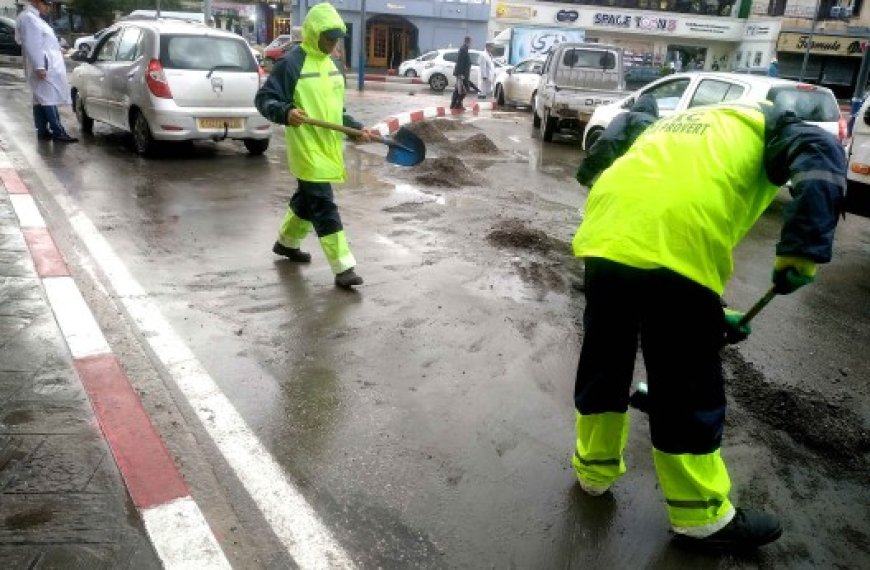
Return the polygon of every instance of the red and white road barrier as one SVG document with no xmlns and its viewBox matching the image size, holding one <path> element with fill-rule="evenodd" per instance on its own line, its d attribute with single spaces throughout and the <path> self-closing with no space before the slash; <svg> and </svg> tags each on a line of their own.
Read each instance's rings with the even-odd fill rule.
<svg viewBox="0 0 870 570">
<path fill-rule="evenodd" d="M 56 320 L 72 356 L 74 367 L 89 397 L 97 419 L 109 445 L 133 501 L 142 516 L 147 533 L 165 568 L 192 568 L 227 569 L 231 567 L 200 509 L 191 497 L 190 490 L 149 418 L 121 365 L 111 349 L 59 251 L 31 194 L 4 153 L 0 152 L 0 177 L 19 221 L 19 225 Z"/>
<path fill-rule="evenodd" d="M 463 109 L 452 109 L 443 106 L 429 107 L 419 110 L 401 113 L 395 116 L 388 117 L 385 121 L 375 124 L 372 128 L 380 133 L 381 136 L 387 136 L 395 132 L 402 126 L 410 123 L 422 121 L 427 119 L 455 115 L 459 115 L 469 112 L 476 114 L 481 111 L 492 110 L 498 107 L 493 101 L 483 101 L 468 105 Z"/>
</svg>

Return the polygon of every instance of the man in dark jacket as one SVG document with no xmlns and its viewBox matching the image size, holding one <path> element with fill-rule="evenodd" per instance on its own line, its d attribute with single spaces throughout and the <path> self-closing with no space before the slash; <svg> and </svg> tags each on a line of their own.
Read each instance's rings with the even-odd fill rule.
<svg viewBox="0 0 870 570">
<path fill-rule="evenodd" d="M 597 176 L 623 155 L 637 138 L 647 127 L 658 119 L 658 109 L 656 100 L 652 94 L 643 94 L 636 101 L 629 112 L 621 114 L 615 118 L 587 151 L 586 157 L 577 171 L 576 178 L 582 185 L 589 187 Z"/>
<path fill-rule="evenodd" d="M 457 61 L 453 73 L 456 79 L 450 106 L 451 109 L 462 109 L 464 97 L 467 93 L 471 70 L 471 61 L 469 53 L 469 48 L 471 44 L 471 38 L 466 35 L 463 45 L 459 48 Z"/>
</svg>

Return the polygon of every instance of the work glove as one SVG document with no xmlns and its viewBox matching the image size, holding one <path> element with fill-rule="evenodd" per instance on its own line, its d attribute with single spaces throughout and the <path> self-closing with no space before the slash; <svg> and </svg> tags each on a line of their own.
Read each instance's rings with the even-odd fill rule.
<svg viewBox="0 0 870 570">
<path fill-rule="evenodd" d="M 816 272 L 816 264 L 812 261 L 801 257 L 777 256 L 775 260 L 772 276 L 772 281 L 774 285 L 776 293 L 783 295 L 789 294 L 806 285 L 814 281 Z"/>
<path fill-rule="evenodd" d="M 744 317 L 744 313 L 723 307 L 723 311 L 725 326 L 724 340 L 725 344 L 734 344 L 744 341 L 751 333 L 751 328 L 749 324 L 740 324 L 740 320 Z"/>
</svg>

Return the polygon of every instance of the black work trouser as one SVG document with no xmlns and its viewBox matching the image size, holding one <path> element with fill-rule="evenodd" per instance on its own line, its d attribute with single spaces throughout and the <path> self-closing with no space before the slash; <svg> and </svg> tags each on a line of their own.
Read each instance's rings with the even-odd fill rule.
<svg viewBox="0 0 870 570">
<path fill-rule="evenodd" d="M 311 222 L 317 237 L 323 237 L 341 231 L 343 227 L 337 206 L 334 201 L 333 190 L 330 183 L 298 180 L 298 189 L 291 198 L 289 205 L 298 218 Z"/>
<path fill-rule="evenodd" d="M 599 258 L 586 258 L 586 308 L 584 314 L 584 336 L 575 385 L 575 407 L 580 414 L 626 412 L 639 337 L 646 369 L 649 394 L 649 415 L 652 443 L 657 450 L 672 454 L 704 454 L 720 448 L 726 404 L 720 353 L 725 324 L 718 294 L 668 269 L 643 270 Z"/>
</svg>

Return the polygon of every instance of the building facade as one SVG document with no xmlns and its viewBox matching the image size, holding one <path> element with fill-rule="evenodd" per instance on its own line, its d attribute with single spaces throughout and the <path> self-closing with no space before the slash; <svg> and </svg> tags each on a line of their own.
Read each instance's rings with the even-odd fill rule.
<svg viewBox="0 0 870 570">
<path fill-rule="evenodd" d="M 509 37 L 515 27 L 583 29 L 586 41 L 613 44 L 624 48 L 627 66 L 666 66 L 676 70 L 697 69 L 731 71 L 743 68 L 767 68 L 772 60 L 778 60 L 780 77 L 801 79 L 831 87 L 841 98 L 848 98 L 854 89 L 863 53 L 862 47 L 870 37 L 870 9 L 861 5 L 869 0 L 773 0 L 753 2 L 749 0 L 576 0 L 569 2 L 514 0 L 495 0 L 488 37 L 497 42 Z"/>
<path fill-rule="evenodd" d="M 486 40 L 491 8 L 490 0 L 330 0 L 347 24 L 349 35 L 343 47 L 346 61 L 349 65 L 356 65 L 359 59 L 358 46 L 365 46 L 366 67 L 395 69 L 403 61 L 433 49 L 460 46 L 466 36 L 471 36 L 473 45 L 482 48 Z M 293 20 L 302 22 L 309 7 L 321 3 L 317 0 L 298 0 Z"/>
</svg>

